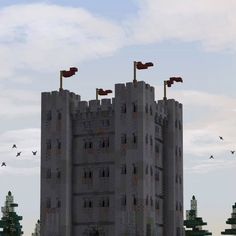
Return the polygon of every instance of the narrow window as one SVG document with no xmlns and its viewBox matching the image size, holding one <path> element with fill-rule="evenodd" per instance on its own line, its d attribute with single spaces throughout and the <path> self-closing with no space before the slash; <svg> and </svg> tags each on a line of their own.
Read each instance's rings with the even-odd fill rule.
<svg viewBox="0 0 236 236">
<path fill-rule="evenodd" d="M 137 143 L 137 137 L 135 133 L 133 133 L 133 142 L 134 144 Z"/>
<path fill-rule="evenodd" d="M 122 164 L 121 169 L 121 174 L 126 174 L 126 164 Z"/>
<path fill-rule="evenodd" d="M 57 111 L 57 119 L 60 120 L 62 119 L 62 115 L 60 111 Z"/>
<path fill-rule="evenodd" d="M 122 195 L 121 200 L 121 204 L 122 206 L 126 206 L 126 195 Z"/>
<path fill-rule="evenodd" d="M 150 104 L 150 115 L 152 115 L 153 114 L 152 107 Z"/>
<path fill-rule="evenodd" d="M 158 153 L 159 153 L 159 146 L 156 142 L 155 147 L 155 152 Z"/>
<path fill-rule="evenodd" d="M 150 199 L 150 205 L 153 206 L 153 200 L 151 196 Z"/>
<path fill-rule="evenodd" d="M 176 173 L 176 178 L 175 179 L 176 181 L 174 182 L 178 183 L 178 175 Z"/>
<path fill-rule="evenodd" d="M 145 107 L 145 112 L 148 113 L 148 104 L 146 104 Z"/>
<path fill-rule="evenodd" d="M 47 120 L 48 121 L 52 120 L 52 112 L 50 111 L 47 112 L 47 118 L 46 116 Z"/>
<path fill-rule="evenodd" d="M 133 102 L 132 104 L 133 108 L 133 112 L 137 112 L 137 106 L 136 102 Z"/>
<path fill-rule="evenodd" d="M 108 177 L 109 177 L 109 167 L 106 168 L 106 172 L 105 176 Z"/>
<path fill-rule="evenodd" d="M 137 205 L 137 200 L 134 194 L 133 196 L 133 205 Z"/>
<path fill-rule="evenodd" d="M 60 149 L 61 149 L 61 142 L 58 138 L 57 140 L 57 148 Z"/>
<path fill-rule="evenodd" d="M 121 137 L 121 144 L 126 144 L 127 143 L 127 139 L 126 134 L 122 134 Z"/>
<path fill-rule="evenodd" d="M 146 206 L 147 206 L 149 202 L 148 198 L 148 194 L 146 197 Z"/>
<path fill-rule="evenodd" d="M 47 150 L 50 150 L 51 148 L 51 140 L 49 138 L 46 143 Z"/>
<path fill-rule="evenodd" d="M 133 173 L 134 175 L 137 174 L 137 166 L 136 168 L 135 164 L 133 164 Z"/>
<path fill-rule="evenodd" d="M 126 113 L 126 104 L 124 102 L 121 106 L 121 113 Z"/>
<path fill-rule="evenodd" d="M 59 169 L 57 169 L 57 178 L 60 178 L 61 176 L 61 171 L 60 173 Z"/>
<path fill-rule="evenodd" d="M 152 147 L 153 143 L 153 139 L 151 135 L 150 137 L 150 144 Z"/>
<path fill-rule="evenodd" d="M 60 208 L 61 206 L 61 201 L 59 200 L 57 200 L 57 207 Z"/>
<path fill-rule="evenodd" d="M 47 198 L 46 204 L 46 208 L 51 208 L 51 199 L 49 198 Z"/>
<path fill-rule="evenodd" d="M 153 176 L 153 170 L 151 165 L 150 168 L 150 175 Z"/>
<path fill-rule="evenodd" d="M 47 169 L 46 173 L 46 177 L 47 179 L 51 178 L 51 169 L 49 169 L 51 168 Z"/>
<path fill-rule="evenodd" d="M 156 168 L 155 173 L 155 180 L 158 181 L 159 181 L 159 172 Z"/>
<path fill-rule="evenodd" d="M 145 172 L 147 176 L 148 172 L 148 166 L 147 164 Z"/>
<path fill-rule="evenodd" d="M 148 135 L 147 133 L 145 137 L 146 143 L 147 145 L 148 143 Z"/>
</svg>

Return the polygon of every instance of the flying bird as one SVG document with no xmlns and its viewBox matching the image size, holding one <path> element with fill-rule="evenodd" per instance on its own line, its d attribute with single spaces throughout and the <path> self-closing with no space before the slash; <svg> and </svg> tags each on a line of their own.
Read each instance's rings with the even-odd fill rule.
<svg viewBox="0 0 236 236">
<path fill-rule="evenodd" d="M 222 140 L 224 140 L 222 136 L 220 136 L 218 137 Z"/>
<path fill-rule="evenodd" d="M 1 167 L 4 166 L 6 166 L 6 163 L 4 162 L 2 162 Z"/>
<path fill-rule="evenodd" d="M 208 158 L 210 159 L 214 159 L 213 155 L 212 155 Z"/>
<path fill-rule="evenodd" d="M 36 155 L 37 151 L 32 151 L 33 155 Z"/>
<path fill-rule="evenodd" d="M 235 151 L 233 150 L 231 150 L 231 152 L 233 155 Z"/>
<path fill-rule="evenodd" d="M 13 144 L 12 148 L 17 148 L 16 144 Z"/>
<path fill-rule="evenodd" d="M 20 156 L 21 152 L 17 152 L 16 157 L 19 156 Z"/>
</svg>

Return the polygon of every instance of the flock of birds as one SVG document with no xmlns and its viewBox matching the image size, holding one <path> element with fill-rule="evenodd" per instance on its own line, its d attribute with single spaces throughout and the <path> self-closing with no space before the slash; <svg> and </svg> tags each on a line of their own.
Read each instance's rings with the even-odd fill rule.
<svg viewBox="0 0 236 236">
<path fill-rule="evenodd" d="M 16 157 L 19 157 L 20 156 L 22 152 L 21 151 L 16 153 Z M 32 151 L 32 155 L 33 153 L 34 157 L 37 153 L 37 151 Z M 6 163 L 4 162 L 2 162 L 1 167 L 6 166 Z M 230 151 L 232 155 L 233 154 L 235 153 L 235 150 L 232 150 Z M 16 144 L 13 144 L 12 148 L 17 148 Z M 212 155 L 208 158 L 210 159 L 214 159 L 214 156 Z M 222 140 L 224 140 L 222 136 L 219 136 L 220 140 L 224 141 Z"/>
<path fill-rule="evenodd" d="M 20 151 L 16 153 L 16 157 L 19 157 L 20 156 L 22 152 Z M 37 153 L 37 151 L 32 151 L 32 153 L 35 157 Z M 1 167 L 6 166 L 6 162 L 2 162 Z M 17 148 L 16 144 L 13 144 L 12 148 L 16 149 Z"/>
<path fill-rule="evenodd" d="M 233 154 L 235 153 L 235 150 L 232 150 L 230 151 L 232 155 Z M 214 156 L 212 155 L 208 158 L 210 159 L 214 159 Z M 222 140 L 224 140 L 222 136 L 219 136 L 220 140 L 224 141 Z"/>
</svg>

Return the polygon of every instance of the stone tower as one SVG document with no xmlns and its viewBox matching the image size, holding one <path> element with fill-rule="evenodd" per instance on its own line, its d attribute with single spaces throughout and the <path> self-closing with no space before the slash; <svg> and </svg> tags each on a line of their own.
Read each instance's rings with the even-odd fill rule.
<svg viewBox="0 0 236 236">
<path fill-rule="evenodd" d="M 184 235 L 183 222 L 183 153 L 182 105 L 172 99 L 155 101 L 154 87 L 142 81 L 134 83 L 115 84 L 115 97 L 111 99 L 81 101 L 80 96 L 66 90 L 42 93 L 41 160 L 41 236 L 69 236 L 88 235 L 117 236 L 123 235 L 178 236 Z"/>
</svg>

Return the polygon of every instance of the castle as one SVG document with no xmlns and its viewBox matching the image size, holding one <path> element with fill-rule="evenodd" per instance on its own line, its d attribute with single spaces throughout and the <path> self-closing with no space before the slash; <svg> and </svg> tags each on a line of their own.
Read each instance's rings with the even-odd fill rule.
<svg viewBox="0 0 236 236">
<path fill-rule="evenodd" d="M 47 92 L 42 92 L 41 115 L 41 228 L 41 236 L 84 236 L 88 235 L 113 236 L 133 235 L 138 236 L 184 236 L 183 217 L 183 138 L 182 105 L 173 99 L 167 99 L 155 101 L 155 88 L 142 81 L 135 82 L 137 83 L 115 84 L 115 98 L 98 100 L 82 101 L 80 96 L 67 90 Z"/>
</svg>

